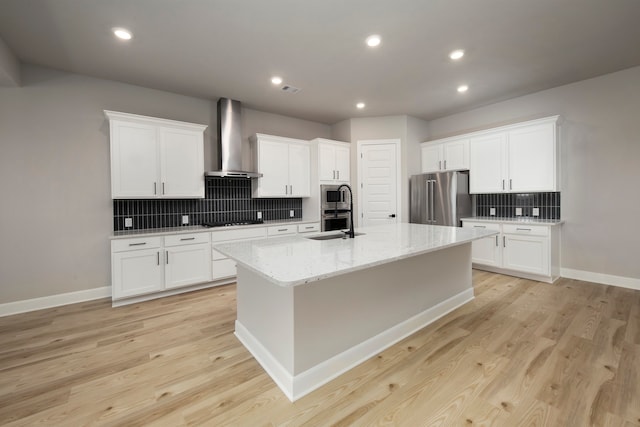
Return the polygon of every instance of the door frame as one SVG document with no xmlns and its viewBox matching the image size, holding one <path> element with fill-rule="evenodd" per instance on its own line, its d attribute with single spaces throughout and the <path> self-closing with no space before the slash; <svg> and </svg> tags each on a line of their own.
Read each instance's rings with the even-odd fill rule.
<svg viewBox="0 0 640 427">
<path fill-rule="evenodd" d="M 402 214 L 402 207 L 401 178 L 402 174 L 401 167 L 402 163 L 401 158 L 401 140 L 399 139 L 361 140 L 356 141 L 357 157 L 357 179 L 356 183 L 357 189 L 357 221 L 358 226 L 362 226 L 361 221 L 363 218 L 363 198 L 362 191 L 363 187 L 362 178 L 363 175 L 362 170 L 363 164 L 362 150 L 364 146 L 387 144 L 391 144 L 395 146 L 396 162 L 396 222 L 401 222 Z"/>
</svg>

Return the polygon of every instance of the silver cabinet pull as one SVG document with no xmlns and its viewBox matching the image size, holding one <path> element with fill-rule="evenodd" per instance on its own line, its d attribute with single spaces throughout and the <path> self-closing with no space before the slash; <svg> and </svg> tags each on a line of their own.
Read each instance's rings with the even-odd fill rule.
<svg viewBox="0 0 640 427">
<path fill-rule="evenodd" d="M 337 171 L 333 170 L 333 179 L 336 179 L 336 172 Z"/>
<path fill-rule="evenodd" d="M 474 225 L 474 228 L 484 228 L 482 229 L 486 228 L 486 226 L 476 225 Z"/>
<path fill-rule="evenodd" d="M 141 243 L 130 243 L 129 246 L 138 246 L 145 245 L 148 243 L 144 242 L 139 242 Z"/>
<path fill-rule="evenodd" d="M 516 228 L 516 231 L 531 231 L 531 229 L 529 228 Z"/>
<path fill-rule="evenodd" d="M 165 184 L 166 183 L 162 182 L 162 193 L 164 196 L 165 192 Z"/>
<path fill-rule="evenodd" d="M 506 238 L 507 237 L 503 236 L 503 247 L 507 248 L 506 247 Z"/>
<path fill-rule="evenodd" d="M 169 263 L 169 259 L 168 252 L 167 250 L 165 254 L 166 256 L 166 262 L 167 266 Z"/>
<path fill-rule="evenodd" d="M 293 194 L 292 185 L 288 186 L 290 187 L 290 193 L 288 193 L 292 195 Z"/>
<path fill-rule="evenodd" d="M 444 162 L 444 168 L 446 171 L 447 167 L 446 164 L 447 166 L 447 162 L 445 159 Z"/>
<path fill-rule="evenodd" d="M 311 229 L 315 227 L 312 226 L 306 226 L 305 229 Z"/>
<path fill-rule="evenodd" d="M 157 195 L 157 184 L 158 183 L 154 182 L 154 195 Z"/>
<path fill-rule="evenodd" d="M 441 170 L 442 168 L 442 162 L 440 159 L 439 164 L 439 168 L 437 169 Z"/>
<path fill-rule="evenodd" d="M 502 190 L 506 189 L 505 188 L 505 181 L 503 178 L 502 183 Z"/>
<path fill-rule="evenodd" d="M 160 265 L 159 256 L 160 256 L 160 252 L 158 250 L 157 255 L 157 265 Z"/>
<path fill-rule="evenodd" d="M 340 179 L 339 171 L 340 172 L 339 170 L 335 172 L 337 172 L 337 179 Z"/>
<path fill-rule="evenodd" d="M 192 237 L 188 238 L 182 238 L 179 240 L 184 241 L 195 240 L 195 237 Z"/>
<path fill-rule="evenodd" d="M 512 179 L 509 179 L 509 188 L 511 191 L 512 187 Z"/>
<path fill-rule="evenodd" d="M 498 240 L 498 235 L 496 235 L 495 238 L 496 243 L 496 247 L 500 246 L 499 245 Z"/>
<path fill-rule="evenodd" d="M 285 185 L 285 194 L 288 194 L 288 185 Z"/>
<path fill-rule="evenodd" d="M 288 229 L 278 229 L 278 232 L 284 232 L 288 231 Z"/>
</svg>

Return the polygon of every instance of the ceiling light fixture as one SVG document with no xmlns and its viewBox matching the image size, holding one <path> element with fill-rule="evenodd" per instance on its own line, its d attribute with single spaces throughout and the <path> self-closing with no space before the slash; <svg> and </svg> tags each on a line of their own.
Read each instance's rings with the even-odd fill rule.
<svg viewBox="0 0 640 427">
<path fill-rule="evenodd" d="M 468 85 L 459 85 L 457 89 L 458 92 L 461 93 L 467 92 L 468 88 L 469 88 Z"/>
<path fill-rule="evenodd" d="M 281 77 L 275 76 L 271 78 L 271 80 L 272 84 L 277 85 L 281 84 L 283 81 Z"/>
<path fill-rule="evenodd" d="M 117 27 L 116 27 L 112 29 L 112 30 L 115 36 L 123 40 L 128 40 L 132 39 L 132 35 L 131 32 L 123 28 Z"/>
<path fill-rule="evenodd" d="M 366 38 L 366 44 L 370 47 L 377 47 L 381 42 L 381 37 L 378 35 L 372 35 Z"/>
<path fill-rule="evenodd" d="M 358 102 L 356 105 L 357 108 L 359 109 L 363 109 L 365 107 L 365 103 L 363 102 Z"/>
<path fill-rule="evenodd" d="M 463 57 L 464 55 L 464 50 L 460 49 L 459 49 L 452 51 L 449 55 L 450 59 L 455 60 L 457 60 Z"/>
</svg>

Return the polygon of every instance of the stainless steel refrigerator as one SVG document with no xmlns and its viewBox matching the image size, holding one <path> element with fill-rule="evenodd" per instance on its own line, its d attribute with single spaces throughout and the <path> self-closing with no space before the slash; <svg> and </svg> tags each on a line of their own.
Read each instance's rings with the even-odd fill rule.
<svg viewBox="0 0 640 427">
<path fill-rule="evenodd" d="M 410 223 L 452 226 L 461 226 L 461 218 L 471 216 L 471 197 L 469 193 L 469 171 L 456 171 L 454 172 L 447 172 L 413 175 L 410 180 Z"/>
</svg>

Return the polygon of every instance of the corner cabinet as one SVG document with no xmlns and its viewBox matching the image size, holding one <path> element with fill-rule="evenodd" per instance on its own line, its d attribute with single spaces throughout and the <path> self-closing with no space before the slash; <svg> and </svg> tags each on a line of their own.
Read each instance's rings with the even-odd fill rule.
<svg viewBox="0 0 640 427">
<path fill-rule="evenodd" d="M 470 163 L 470 193 L 533 192 L 560 191 L 559 178 L 559 148 L 557 140 L 558 115 L 547 118 L 511 125 L 476 133 L 469 135 Z"/>
<path fill-rule="evenodd" d="M 529 223 L 522 223 L 479 222 L 467 220 L 463 220 L 463 228 L 478 228 L 497 231 L 501 234 L 472 242 L 472 261 L 475 268 L 527 278 L 551 283 L 559 277 L 560 264 L 559 266 L 560 224 L 538 225 L 533 225 Z"/>
<path fill-rule="evenodd" d="M 311 150 L 309 141 L 262 134 L 257 134 L 251 138 L 253 158 L 257 172 L 262 173 L 262 177 L 252 181 L 253 197 L 259 198 L 274 197 L 294 197 L 299 198 L 311 196 Z"/>
<path fill-rule="evenodd" d="M 427 173 L 458 170 L 464 170 L 469 169 L 469 140 L 466 138 L 459 138 L 449 138 L 438 140 L 425 142 L 421 144 L 421 158 L 422 172 Z"/>
<path fill-rule="evenodd" d="M 336 141 L 319 138 L 310 141 L 318 144 L 318 177 L 320 184 L 333 184 L 350 183 L 350 144 L 345 142 Z"/>
<path fill-rule="evenodd" d="M 111 169 L 111 190 L 113 199 L 142 198 L 204 198 L 204 146 L 203 135 L 207 126 L 196 124 L 110 111 L 104 111 L 110 123 Z"/>
</svg>

